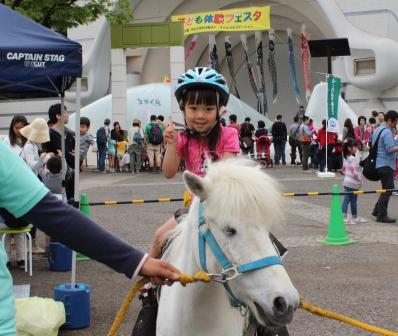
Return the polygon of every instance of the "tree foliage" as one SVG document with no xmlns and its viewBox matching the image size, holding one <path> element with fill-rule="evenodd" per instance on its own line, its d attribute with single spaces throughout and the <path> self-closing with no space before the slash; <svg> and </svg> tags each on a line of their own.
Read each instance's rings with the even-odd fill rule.
<svg viewBox="0 0 398 336">
<path fill-rule="evenodd" d="M 109 0 L 0 0 L 0 2 L 8 6 L 22 14 L 41 24 L 62 34 L 66 35 L 67 29 L 92 22 L 103 15 L 107 17 L 108 21 L 115 24 L 124 24 L 129 22 L 132 18 L 132 10 L 130 0 L 119 0 L 115 1 Z"/>
</svg>

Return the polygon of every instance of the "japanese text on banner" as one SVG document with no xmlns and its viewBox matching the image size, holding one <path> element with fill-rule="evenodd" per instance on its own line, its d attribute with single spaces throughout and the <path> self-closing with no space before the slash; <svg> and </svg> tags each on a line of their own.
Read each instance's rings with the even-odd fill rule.
<svg viewBox="0 0 398 336">
<path fill-rule="evenodd" d="M 341 84 L 341 79 L 332 75 L 327 75 L 327 97 L 328 115 L 327 132 L 339 132 L 338 117 L 338 109 L 340 92 Z"/>
<path fill-rule="evenodd" d="M 270 6 L 263 7 L 252 7 L 227 10 L 221 10 L 174 16 L 172 16 L 172 22 L 179 22 L 184 23 L 184 35 L 197 34 L 195 33 L 218 31 L 241 31 L 262 30 L 266 30 L 270 29 Z"/>
</svg>

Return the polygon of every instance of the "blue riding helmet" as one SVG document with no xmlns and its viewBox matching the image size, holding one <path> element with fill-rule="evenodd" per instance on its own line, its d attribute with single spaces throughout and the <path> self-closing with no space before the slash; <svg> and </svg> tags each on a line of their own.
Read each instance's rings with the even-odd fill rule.
<svg viewBox="0 0 398 336">
<path fill-rule="evenodd" d="M 175 93 L 178 102 L 180 103 L 183 95 L 187 89 L 192 88 L 208 88 L 215 89 L 219 93 L 220 99 L 220 105 L 226 106 L 229 98 L 229 89 L 225 80 L 223 76 L 219 73 L 213 69 L 205 67 L 198 67 L 189 70 L 180 76 L 177 83 Z"/>
</svg>

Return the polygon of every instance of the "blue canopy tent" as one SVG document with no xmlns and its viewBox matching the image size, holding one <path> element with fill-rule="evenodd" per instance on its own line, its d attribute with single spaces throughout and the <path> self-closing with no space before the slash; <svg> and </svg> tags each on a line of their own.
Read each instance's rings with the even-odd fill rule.
<svg viewBox="0 0 398 336">
<path fill-rule="evenodd" d="M 45 91 L 62 95 L 82 73 L 82 49 L 81 45 L 23 16 L 0 3 L 0 93 L 13 92 L 24 92 Z"/>
<path fill-rule="evenodd" d="M 82 65 L 82 48 L 80 44 L 70 40 L 62 35 L 47 28 L 23 16 L 4 5 L 0 4 L 0 96 L 9 94 L 38 92 L 43 91 L 60 96 L 61 102 L 62 138 L 64 138 L 64 129 L 63 120 L 65 91 L 71 86 L 76 78 L 76 115 L 80 115 L 80 96 Z M 74 199 L 77 203 L 79 199 L 78 187 L 79 175 L 80 116 L 76 120 L 75 157 L 75 189 Z M 74 284 L 75 273 L 72 269 L 72 284 Z M 62 152 L 64 157 L 65 145 L 62 140 Z M 65 176 L 65 166 L 63 158 L 63 176 Z"/>
</svg>

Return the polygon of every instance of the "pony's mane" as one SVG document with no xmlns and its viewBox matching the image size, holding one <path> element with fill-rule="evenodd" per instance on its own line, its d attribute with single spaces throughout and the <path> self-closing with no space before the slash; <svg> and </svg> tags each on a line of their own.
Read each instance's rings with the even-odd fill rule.
<svg viewBox="0 0 398 336">
<path fill-rule="evenodd" d="M 284 222 L 282 195 L 277 183 L 268 175 L 254 162 L 247 159 L 237 158 L 229 159 L 207 164 L 208 170 L 204 179 L 207 190 L 207 198 L 205 201 L 205 214 L 215 218 L 231 218 L 231 216 L 241 222 L 245 222 L 249 219 L 266 226 L 267 230 L 271 229 L 272 224 L 282 225 Z M 192 232 L 196 235 L 198 229 L 189 226 L 198 221 L 198 208 L 199 200 L 195 198 L 191 207 L 189 214 L 178 224 L 176 228 L 169 233 L 170 244 L 165 248 L 163 259 L 174 260 L 177 254 L 184 253 L 189 253 L 190 245 L 185 243 L 187 232 Z"/>
<path fill-rule="evenodd" d="M 217 217 L 234 217 L 238 219 L 246 219 L 251 218 L 266 224 L 269 230 L 273 223 L 283 223 L 284 216 L 282 195 L 279 186 L 276 181 L 263 171 L 260 166 L 253 161 L 242 158 L 233 158 L 209 164 L 207 173 L 205 179 L 208 190 L 208 198 L 206 202 L 209 212 L 217 213 Z"/>
</svg>

